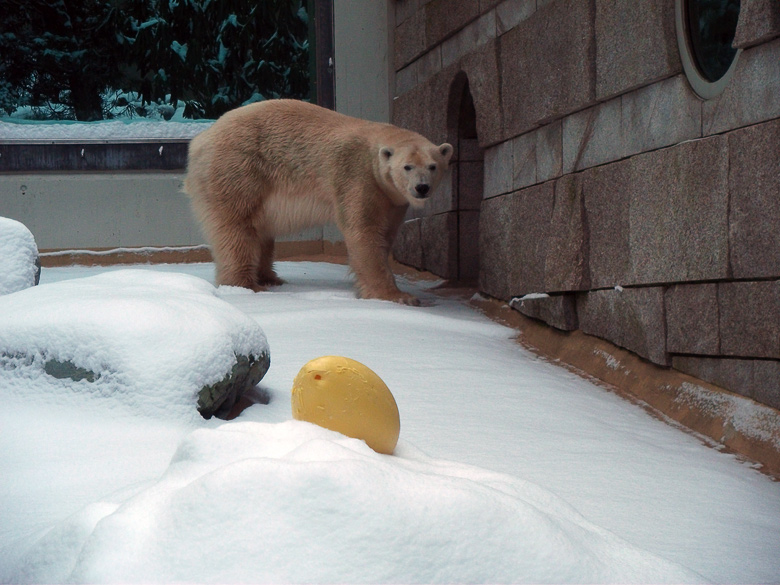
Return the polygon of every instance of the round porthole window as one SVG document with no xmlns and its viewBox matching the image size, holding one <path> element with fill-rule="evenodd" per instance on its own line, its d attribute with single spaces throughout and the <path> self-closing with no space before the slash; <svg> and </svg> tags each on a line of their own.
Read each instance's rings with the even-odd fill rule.
<svg viewBox="0 0 780 585">
<path fill-rule="evenodd" d="M 686 74 L 695 92 L 704 99 L 709 99 L 721 93 L 728 83 L 736 66 L 740 50 L 733 48 L 740 7 L 740 0 L 676 0 L 676 24 L 678 44 L 683 65 Z"/>
</svg>

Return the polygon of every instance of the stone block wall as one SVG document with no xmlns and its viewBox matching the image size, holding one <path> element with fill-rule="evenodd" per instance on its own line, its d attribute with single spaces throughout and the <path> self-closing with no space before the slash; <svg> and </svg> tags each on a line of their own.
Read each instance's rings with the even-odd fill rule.
<svg viewBox="0 0 780 585">
<path fill-rule="evenodd" d="M 660 366 L 672 367 L 780 409 L 780 4 L 775 0 L 742 0 L 735 45 L 742 49 L 733 78 L 720 96 L 703 101 L 692 90 L 684 74 L 676 40 L 674 0 L 396 0 L 394 123 L 421 132 L 435 142 L 450 141 L 455 147 L 452 171 L 430 207 L 407 218 L 394 251 L 399 260 L 450 279 L 478 273 L 480 290 L 558 329 L 583 331 L 609 340 Z M 465 93 L 473 102 L 473 120 L 464 120 Z"/>
</svg>

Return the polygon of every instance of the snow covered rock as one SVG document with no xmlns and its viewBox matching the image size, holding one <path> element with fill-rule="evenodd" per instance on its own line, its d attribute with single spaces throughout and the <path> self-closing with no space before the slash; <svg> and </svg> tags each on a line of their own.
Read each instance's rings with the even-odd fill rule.
<svg viewBox="0 0 780 585">
<path fill-rule="evenodd" d="M 202 417 L 224 416 L 245 391 L 255 385 L 270 367 L 270 353 L 265 336 L 259 325 L 250 317 L 216 296 L 216 289 L 206 281 L 188 275 L 137 270 L 121 270 L 92 277 L 40 286 L 0 298 L 0 383 L 18 397 L 50 403 L 74 403 L 84 408 L 104 408 L 192 422 Z"/>
<path fill-rule="evenodd" d="M 25 225 L 15 220 L 0 216 L 0 295 L 16 292 L 37 285 L 39 280 L 40 272 L 40 261 L 37 246 L 33 235 Z"/>
<path fill-rule="evenodd" d="M 252 389 L 263 377 L 270 367 L 270 355 L 267 351 L 262 353 L 257 358 L 253 355 L 246 356 L 242 355 L 236 355 L 236 361 L 230 371 L 226 373 L 224 378 L 212 384 L 205 385 L 200 391 L 198 397 L 198 409 L 202 416 L 207 419 L 213 416 L 224 418 L 228 415 L 236 401 L 246 392 Z"/>
</svg>

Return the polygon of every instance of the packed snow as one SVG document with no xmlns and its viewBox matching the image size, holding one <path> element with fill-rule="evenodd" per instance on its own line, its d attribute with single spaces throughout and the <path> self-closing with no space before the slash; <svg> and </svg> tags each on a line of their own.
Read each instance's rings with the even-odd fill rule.
<svg viewBox="0 0 780 585">
<path fill-rule="evenodd" d="M 38 249 L 33 235 L 25 225 L 15 220 L 0 216 L 0 295 L 20 291 L 35 285 L 38 281 L 40 270 L 40 266 L 38 262 Z"/>
<path fill-rule="evenodd" d="M 430 282 L 401 280 L 402 288 L 423 298 L 422 308 L 355 299 L 352 279 L 344 265 L 299 262 L 276 266 L 287 284 L 259 294 L 230 287 L 212 288 L 212 264 L 93 268 L 43 268 L 40 286 L 0 297 L 0 317 L 13 309 L 17 325 L 53 302 L 61 313 L 88 302 L 84 287 L 98 287 L 107 296 L 139 290 L 163 303 L 191 294 L 203 307 L 174 312 L 157 332 L 177 328 L 200 340 L 223 327 L 208 316 L 231 319 L 225 305 L 254 319 L 267 336 L 273 364 L 257 390 L 270 400 L 257 401 L 233 421 L 205 420 L 182 413 L 183 393 L 167 380 L 170 357 L 198 371 L 210 363 L 197 342 L 170 349 L 172 356 L 152 356 L 169 350 L 114 326 L 125 318 L 121 303 L 83 322 L 95 335 L 81 335 L 82 320 L 72 320 L 72 331 L 50 332 L 86 343 L 96 356 L 109 346 L 146 359 L 158 381 L 138 380 L 138 400 L 170 408 L 117 408 L 127 398 L 120 392 L 85 392 L 84 381 L 58 388 L 32 381 L 22 390 L 10 369 L 0 371 L 0 470 L 0 577 L 5 582 L 700 582 L 779 582 L 780 567 L 780 486 L 748 465 L 596 385 L 526 352 L 513 340 L 514 332 L 487 319 L 458 298 L 435 295 Z M 362 362 L 380 375 L 394 394 L 401 414 L 401 439 L 394 456 L 378 455 L 360 441 L 291 418 L 290 387 L 300 367 L 319 355 L 344 355 Z M 27 332 L 23 344 L 36 346 L 39 336 Z"/>
</svg>

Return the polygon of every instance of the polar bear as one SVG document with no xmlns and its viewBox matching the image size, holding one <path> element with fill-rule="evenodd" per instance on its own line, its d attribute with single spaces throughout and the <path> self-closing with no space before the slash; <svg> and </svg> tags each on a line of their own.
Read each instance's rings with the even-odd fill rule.
<svg viewBox="0 0 780 585">
<path fill-rule="evenodd" d="M 454 147 L 446 143 L 437 146 L 419 134 L 388 124 L 372 122 L 351 117 L 298 100 L 270 100 L 237 108 L 223 115 L 211 127 L 195 137 L 189 146 L 187 175 L 183 185 L 210 244 L 217 271 L 217 283 L 245 287 L 257 291 L 281 282 L 273 268 L 274 238 L 334 221 L 342 232 L 360 297 L 390 300 L 406 304 L 419 304 L 416 298 L 398 290 L 388 262 L 392 244 L 409 206 L 422 207 L 446 173 Z"/>
</svg>

